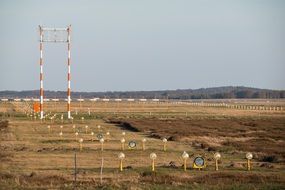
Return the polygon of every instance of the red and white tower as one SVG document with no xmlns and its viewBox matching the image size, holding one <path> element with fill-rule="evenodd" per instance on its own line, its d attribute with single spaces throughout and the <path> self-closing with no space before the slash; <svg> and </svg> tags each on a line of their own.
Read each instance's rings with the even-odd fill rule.
<svg viewBox="0 0 285 190">
<path fill-rule="evenodd" d="M 68 119 L 71 119 L 71 81 L 71 71 L 70 67 L 71 59 L 71 55 L 70 51 L 71 47 L 71 25 L 67 26 L 69 27 L 63 28 L 51 28 L 39 26 L 40 36 L 40 118 L 43 119 L 44 117 L 43 105 L 44 101 L 43 77 L 43 43 L 47 42 L 52 43 L 67 43 L 68 48 L 68 58 L 67 62 L 68 68 L 67 81 L 68 79 L 67 94 L 67 113 Z"/>
<path fill-rule="evenodd" d="M 70 80 L 71 78 L 70 65 L 71 57 L 70 50 L 71 40 L 70 33 L 71 27 L 69 26 L 67 30 L 68 34 L 68 78 L 67 76 L 68 80 L 67 96 L 67 105 L 68 119 L 72 118 L 71 117 L 71 109 L 70 105 L 71 101 L 71 84 Z"/>
</svg>

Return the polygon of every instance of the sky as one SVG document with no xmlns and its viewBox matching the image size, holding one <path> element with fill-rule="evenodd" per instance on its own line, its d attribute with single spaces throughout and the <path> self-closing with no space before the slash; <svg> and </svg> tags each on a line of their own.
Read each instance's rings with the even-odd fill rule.
<svg viewBox="0 0 285 190">
<path fill-rule="evenodd" d="M 285 1 L 280 0 L 134 0 L 45 0 L 0 0 L 0 90 L 32 90 L 39 89 L 39 56 L 39 36 L 38 25 L 49 27 L 65 27 L 71 24 L 71 90 L 76 91 L 124 91 L 143 90 L 190 89 L 224 86 L 243 86 L 273 89 L 285 89 Z M 67 44 L 45 43 L 43 55 L 44 85 L 44 90 L 67 90 Z"/>
</svg>

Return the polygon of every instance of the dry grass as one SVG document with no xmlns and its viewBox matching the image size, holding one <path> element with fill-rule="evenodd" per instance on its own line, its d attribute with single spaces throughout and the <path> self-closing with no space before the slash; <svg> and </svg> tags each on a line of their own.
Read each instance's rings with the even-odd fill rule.
<svg viewBox="0 0 285 190">
<path fill-rule="evenodd" d="M 131 129 L 134 131 L 144 132 L 151 137 L 161 138 L 166 137 L 170 140 L 184 142 L 189 142 L 198 147 L 205 149 L 222 150 L 226 147 L 229 147 L 234 150 L 241 151 L 248 151 L 255 152 L 261 155 L 268 155 L 278 157 L 275 161 L 284 162 L 285 154 L 285 150 L 281 148 L 285 146 L 285 117 L 265 118 L 260 117 L 242 118 L 238 118 L 228 117 L 230 118 L 214 119 L 198 119 L 194 118 L 188 119 L 187 118 L 181 119 L 160 119 L 156 118 L 144 119 L 111 119 L 110 123 L 117 123 L 127 129 Z"/>
<path fill-rule="evenodd" d="M 181 114 L 185 109 L 194 114 L 188 116 L 175 114 L 156 112 L 156 115 L 134 114 L 98 114 L 89 116 L 84 114 L 86 119 L 83 124 L 80 120 L 82 113 L 75 117 L 77 128 L 80 132 L 78 138 L 84 138 L 83 151 L 79 152 L 79 146 L 70 123 L 65 122 L 61 124 L 59 119 L 54 123 L 28 120 L 18 113 L 11 117 L 5 117 L 10 121 L 8 127 L 0 133 L 1 144 L 0 149 L 1 156 L 0 175 L 0 189 L 34 188 L 53 189 L 74 189 L 74 153 L 77 152 L 78 161 L 77 186 L 81 189 L 95 188 L 116 189 L 165 189 L 169 188 L 176 189 L 204 189 L 251 188 L 255 187 L 262 188 L 274 187 L 278 189 L 285 186 L 284 174 L 285 168 L 283 159 L 284 153 L 282 148 L 284 141 L 284 117 L 279 114 L 270 113 L 260 116 L 257 112 L 232 110 L 227 114 L 227 110 L 216 108 L 194 108 L 180 107 L 175 105 L 168 110 L 178 110 Z M 203 171 L 188 170 L 183 173 L 181 154 L 185 149 L 190 155 L 188 166 L 192 163 L 195 155 L 202 154 L 207 158 L 207 168 Z M 119 161 L 117 157 L 121 146 L 119 141 L 122 137 L 122 131 L 126 132 L 125 140 L 134 140 L 139 144 L 135 150 L 125 149 L 124 171 L 119 173 L 118 168 Z M 110 132 L 110 139 L 104 143 L 104 151 L 100 152 L 100 144 L 97 139 L 92 142 L 91 131 L 96 134 Z M 244 152 L 249 150 L 254 152 L 253 172 L 246 172 Z M 222 152 L 219 172 L 214 172 L 213 151 L 210 147 Z M 148 155 L 152 152 L 156 152 L 158 156 L 156 163 L 157 169 L 155 173 L 150 172 L 150 160 Z M 163 145 L 159 138 L 164 136 L 172 139 L 167 144 L 167 152 L 162 151 Z M 104 160 L 104 167 L 101 185 L 100 180 L 100 167 L 102 156 Z M 147 138 L 146 151 L 141 150 L 141 138 Z M 124 127 L 119 126 L 118 123 L 107 123 L 111 119 L 116 122 L 125 122 Z M 63 138 L 59 138 L 60 126 L 63 125 Z M 85 134 L 85 125 L 89 125 L 89 133 Z M 169 167 L 169 162 L 173 162 L 177 167 Z M 52 131 L 48 133 L 47 125 L 51 125 Z M 102 128 L 99 132 L 97 126 L 101 124 Z M 133 109 L 142 109 L 139 105 Z"/>
</svg>

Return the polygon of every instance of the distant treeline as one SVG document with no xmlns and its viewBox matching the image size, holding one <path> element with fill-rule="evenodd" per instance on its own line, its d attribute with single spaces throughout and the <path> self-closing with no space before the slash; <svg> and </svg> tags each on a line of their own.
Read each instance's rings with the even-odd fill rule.
<svg viewBox="0 0 285 190">
<path fill-rule="evenodd" d="M 273 90 L 244 87 L 240 86 L 236 87 L 230 86 L 225 87 L 204 88 L 198 89 L 184 89 L 172 90 L 150 91 L 123 91 L 91 92 L 72 92 L 71 94 L 72 98 L 92 98 L 96 97 L 103 98 L 145 98 L 150 99 L 154 98 L 163 99 L 226 99 L 236 98 L 241 99 L 245 98 L 264 99 L 276 99 L 285 98 L 285 90 Z M 0 97 L 3 98 L 32 98 L 30 97 L 39 98 L 39 92 L 37 89 L 32 91 L 0 91 Z M 66 98 L 66 91 L 45 91 L 44 94 L 45 98 Z"/>
</svg>

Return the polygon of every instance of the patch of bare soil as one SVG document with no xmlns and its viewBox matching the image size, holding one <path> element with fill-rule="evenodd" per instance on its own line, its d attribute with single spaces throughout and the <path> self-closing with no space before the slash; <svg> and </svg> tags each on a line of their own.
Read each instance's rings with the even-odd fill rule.
<svg viewBox="0 0 285 190">
<path fill-rule="evenodd" d="M 231 150 L 244 151 L 251 151 L 257 153 L 260 157 L 264 157 L 264 155 L 269 155 L 275 159 L 266 159 L 271 162 L 283 162 L 285 159 L 285 149 L 281 148 L 285 146 L 285 117 L 279 117 L 277 118 L 242 118 L 214 119 L 160 119 L 156 118 L 146 119 L 136 119 L 110 120 L 110 122 L 115 123 L 126 129 L 130 128 L 134 131 L 146 132 L 150 137 L 157 138 L 161 138 L 165 137 L 169 140 L 175 141 L 190 142 L 195 147 L 216 151 L 217 148 L 226 147 L 230 147 Z M 264 158 L 260 158 L 262 162 Z"/>
</svg>

